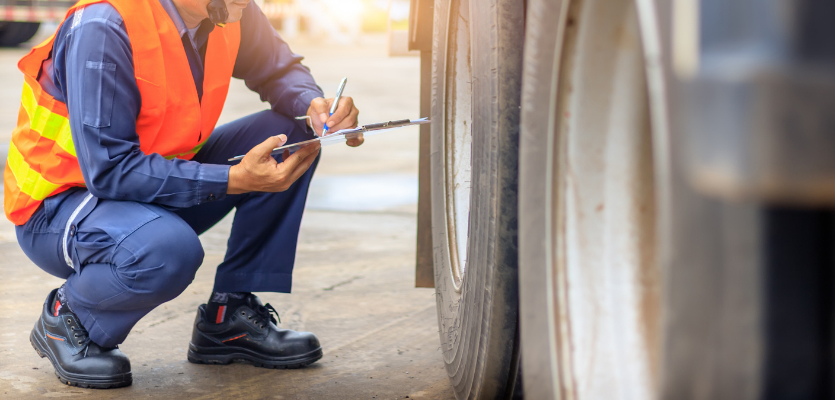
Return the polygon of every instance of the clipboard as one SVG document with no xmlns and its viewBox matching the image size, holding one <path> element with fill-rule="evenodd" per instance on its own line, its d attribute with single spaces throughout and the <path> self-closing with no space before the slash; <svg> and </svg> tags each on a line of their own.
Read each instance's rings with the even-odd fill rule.
<svg viewBox="0 0 835 400">
<path fill-rule="evenodd" d="M 275 148 L 270 154 L 276 154 L 286 149 L 290 149 L 303 146 L 310 143 L 319 142 L 323 145 L 344 141 L 362 134 L 366 137 L 389 130 L 415 125 L 429 124 L 432 121 L 428 118 L 422 118 L 413 120 L 408 119 L 384 122 L 366 125 L 351 129 L 345 129 L 320 137 Z M 245 155 L 240 155 L 227 160 L 231 162 L 243 159 Z"/>
</svg>

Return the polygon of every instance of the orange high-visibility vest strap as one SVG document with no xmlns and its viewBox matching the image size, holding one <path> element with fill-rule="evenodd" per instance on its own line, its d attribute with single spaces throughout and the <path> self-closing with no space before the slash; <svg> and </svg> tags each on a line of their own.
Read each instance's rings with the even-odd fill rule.
<svg viewBox="0 0 835 400">
<path fill-rule="evenodd" d="M 191 159 L 206 141 L 216 125 L 225 102 L 240 43 L 240 23 L 228 24 L 223 28 L 215 28 L 209 37 L 204 62 L 205 68 L 202 103 L 198 96 L 181 38 L 172 20 L 157 0 L 81 0 L 69 10 L 64 21 L 71 20 L 78 9 L 94 3 L 109 2 L 122 16 L 132 49 L 134 73 L 141 97 L 141 104 L 136 127 L 140 148 L 146 154 L 157 153 L 169 158 Z M 4 174 L 4 208 L 7 218 L 17 225 L 25 224 L 44 199 L 74 187 L 84 186 L 84 180 L 77 158 L 66 105 L 49 95 L 36 81 L 43 62 L 49 58 L 54 42 L 54 35 L 30 51 L 17 65 L 25 77 L 17 126 L 13 132 Z"/>
</svg>

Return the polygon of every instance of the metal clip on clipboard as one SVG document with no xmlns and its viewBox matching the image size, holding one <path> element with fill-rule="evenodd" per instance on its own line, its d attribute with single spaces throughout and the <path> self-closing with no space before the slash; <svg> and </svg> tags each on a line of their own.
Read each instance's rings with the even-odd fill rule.
<svg viewBox="0 0 835 400">
<path fill-rule="evenodd" d="M 431 122 L 429 118 L 421 118 L 413 120 L 406 119 L 366 125 L 351 129 L 345 129 L 329 134 L 326 136 L 286 145 L 273 149 L 272 154 L 278 153 L 286 149 L 290 149 L 319 141 L 323 146 L 330 144 L 344 141 L 348 139 L 357 137 L 360 133 L 367 137 L 387 130 L 400 128 L 408 126 L 426 124 Z M 238 161 L 244 158 L 245 154 L 228 159 L 228 161 Z"/>
</svg>

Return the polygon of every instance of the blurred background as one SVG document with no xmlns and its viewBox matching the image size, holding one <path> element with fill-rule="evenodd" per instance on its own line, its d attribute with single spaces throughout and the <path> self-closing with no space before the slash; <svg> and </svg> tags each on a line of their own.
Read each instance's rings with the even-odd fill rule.
<svg viewBox="0 0 835 400">
<path fill-rule="evenodd" d="M 391 55 L 407 55 L 407 38 L 409 7 L 409 0 L 313 0 L 309 1 L 297 0 L 255 0 L 276 28 L 285 38 L 292 39 L 302 35 L 317 39 L 324 39 L 343 44 L 356 43 L 362 33 L 387 33 L 389 49 Z"/>
</svg>

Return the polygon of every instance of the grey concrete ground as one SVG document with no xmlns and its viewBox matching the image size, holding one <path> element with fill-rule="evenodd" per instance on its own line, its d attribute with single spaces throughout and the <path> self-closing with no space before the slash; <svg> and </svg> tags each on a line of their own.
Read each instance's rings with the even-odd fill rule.
<svg viewBox="0 0 835 400">
<path fill-rule="evenodd" d="M 316 332 L 323 344 L 325 357 L 309 368 L 298 370 L 268 370 L 245 365 L 218 366 L 192 365 L 185 360 L 195 310 L 210 294 L 215 267 L 222 259 L 231 221 L 229 217 L 202 236 L 207 258 L 192 285 L 179 297 L 143 318 L 121 348 L 132 360 L 134 383 L 132 387 L 98 392 L 61 385 L 47 360 L 38 358 L 27 339 L 47 293 L 62 283 L 34 266 L 17 247 L 12 225 L 2 218 L 0 228 L 0 398 L 80 397 L 91 398 L 142 398 L 156 396 L 168 398 L 323 399 L 393 399 L 398 398 L 453 399 L 452 390 L 443 368 L 436 325 L 434 290 L 413 288 L 415 247 L 417 180 L 417 129 L 412 129 L 369 138 L 363 147 L 353 150 L 341 144 L 325 147 L 303 220 L 292 294 L 258 294 L 278 308 L 284 328 Z M 353 96 L 361 111 L 360 123 L 418 116 L 418 58 L 387 58 L 384 37 L 365 37 L 353 48 L 338 48 L 302 42 L 292 43 L 294 50 L 307 57 L 306 62 L 328 95 L 332 95 L 340 78 L 349 76 L 346 94 Z M 16 120 L 22 79 L 15 65 L 26 49 L 0 50 L 0 159 L 5 160 L 8 140 Z M 221 121 L 226 122 L 267 107 L 240 82 L 234 82 Z"/>
</svg>

